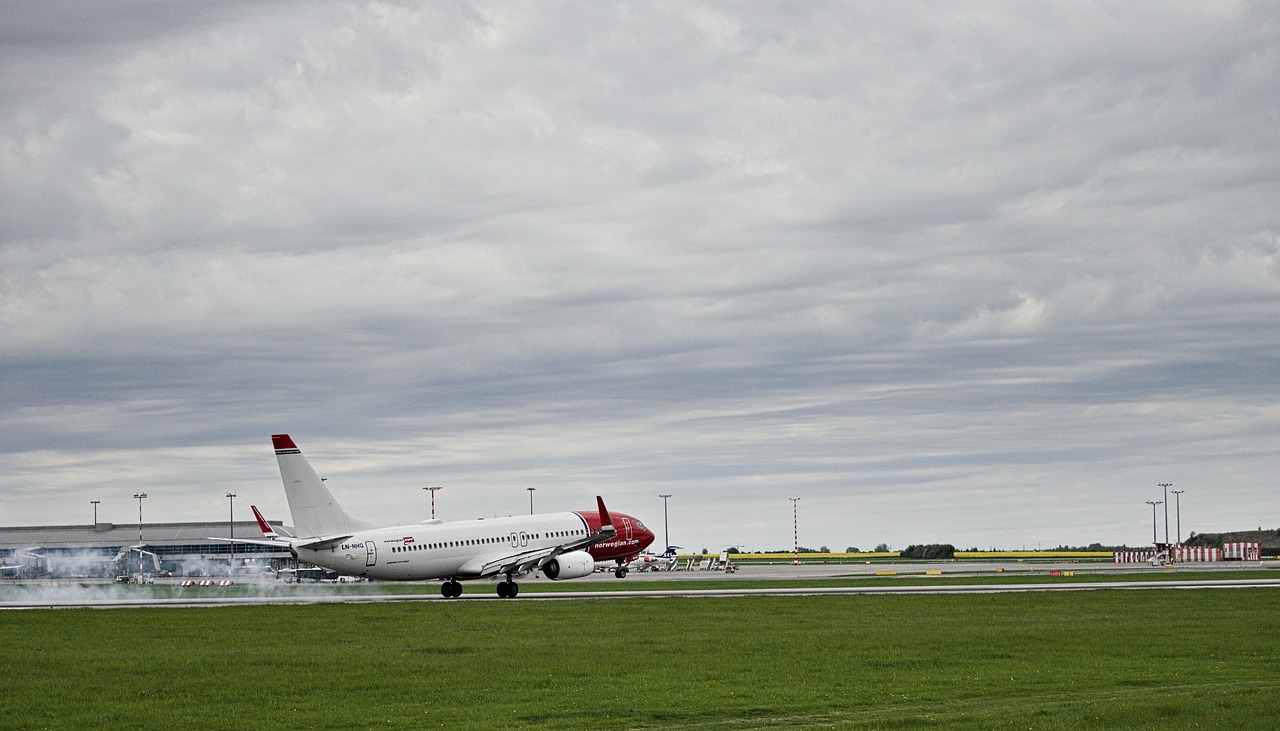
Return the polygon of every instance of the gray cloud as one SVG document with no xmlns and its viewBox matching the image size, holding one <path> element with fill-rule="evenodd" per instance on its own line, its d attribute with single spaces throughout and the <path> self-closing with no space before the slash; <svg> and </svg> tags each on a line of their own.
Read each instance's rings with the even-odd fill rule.
<svg viewBox="0 0 1280 731">
<path fill-rule="evenodd" d="M 971 5 L 471 4 L 330 3 L 300 5 L 14 4 L 0 28 L 0 368 L 1 523 L 69 522 L 96 498 L 128 520 L 131 491 L 148 488 L 155 520 L 220 517 L 226 488 L 285 517 L 266 435 L 289 430 L 347 500 L 378 520 L 420 514 L 420 485 L 442 482 L 446 517 L 521 511 L 532 485 L 543 509 L 583 508 L 598 493 L 657 524 L 660 493 L 670 492 L 675 542 L 772 548 L 789 544 L 788 496 L 802 496 L 803 542 L 837 548 L 940 540 L 969 545 L 1145 540 L 1146 505 L 1161 480 L 1187 488 L 1187 527 L 1208 531 L 1267 523 L 1275 507 L 1280 270 L 1277 265 L 1278 17 L 1270 5 Z"/>
</svg>

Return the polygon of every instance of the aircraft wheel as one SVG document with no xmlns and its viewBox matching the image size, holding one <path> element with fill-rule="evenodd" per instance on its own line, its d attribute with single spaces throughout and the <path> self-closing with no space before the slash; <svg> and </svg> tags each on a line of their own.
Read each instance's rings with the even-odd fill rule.
<svg viewBox="0 0 1280 731">
<path fill-rule="evenodd" d="M 518 595 L 519 591 L 519 585 L 514 582 L 510 582 L 510 587 L 508 593 L 509 598 L 514 598 Z"/>
<path fill-rule="evenodd" d="M 621 579 L 625 578 L 627 574 L 627 570 L 625 567 L 621 567 L 615 570 L 615 574 L 616 578 Z"/>
<path fill-rule="evenodd" d="M 496 587 L 497 595 L 501 598 L 509 598 L 509 582 L 505 581 L 498 583 Z"/>
<path fill-rule="evenodd" d="M 441 586 L 441 595 L 447 598 L 456 598 L 461 596 L 461 584 L 453 580 L 444 582 Z"/>
</svg>

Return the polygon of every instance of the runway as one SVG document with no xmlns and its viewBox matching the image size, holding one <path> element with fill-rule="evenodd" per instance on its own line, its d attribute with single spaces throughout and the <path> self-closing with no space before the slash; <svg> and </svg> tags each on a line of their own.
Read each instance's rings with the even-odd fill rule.
<svg viewBox="0 0 1280 731">
<path fill-rule="evenodd" d="M 459 600 L 440 597 L 437 583 L 421 583 L 421 593 L 354 593 L 345 585 L 282 586 L 274 582 L 239 584 L 234 587 L 184 588 L 181 596 L 158 597 L 138 595 L 152 590 L 144 586 L 40 583 L 30 587 L 0 585 L 0 609 L 187 607 L 390 603 L 394 602 L 479 601 L 565 601 L 661 598 L 770 597 L 863 595 L 978 594 L 1077 591 L 1229 588 L 1280 588 L 1280 578 L 1217 578 L 1168 580 L 1027 582 L 1018 581 L 996 584 L 898 584 L 890 577 L 853 586 L 835 586 L 824 583 L 773 587 L 733 587 L 737 580 L 770 581 L 830 579 L 854 575 L 849 565 L 822 565 L 814 566 L 753 566 L 731 574 L 707 572 L 667 572 L 634 574 L 623 581 L 599 574 L 580 581 L 598 586 L 611 581 L 617 588 L 585 590 L 539 591 L 552 582 L 542 579 L 522 580 L 518 599 L 498 599 L 490 582 L 469 583 Z M 643 586 L 655 581 L 678 584 L 693 579 L 720 583 L 716 588 L 667 586 L 656 588 Z M 1060 569 L 1051 566 L 1021 567 L 1021 574 L 1043 576 Z M 923 576 L 934 569 L 913 563 L 897 576 Z M 966 575 L 957 564 L 948 564 L 951 576 Z M 995 574 L 995 570 L 980 566 L 976 574 Z M 1214 573 L 1237 573 L 1238 564 Z M 881 564 L 875 570 L 880 573 L 897 570 Z M 1130 573 L 1150 573 L 1139 567 L 1129 566 Z M 259 594 L 243 594 L 256 588 Z M 1081 570 L 1078 565 L 1065 570 Z M 1258 569 L 1257 563 L 1246 568 Z"/>
</svg>

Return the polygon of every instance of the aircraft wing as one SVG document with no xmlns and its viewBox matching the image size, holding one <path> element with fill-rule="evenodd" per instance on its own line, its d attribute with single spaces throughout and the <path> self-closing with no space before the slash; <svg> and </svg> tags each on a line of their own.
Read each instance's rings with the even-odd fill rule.
<svg viewBox="0 0 1280 731">
<path fill-rule="evenodd" d="M 300 548 L 304 548 L 314 550 L 319 550 L 332 547 L 352 537 L 355 534 L 349 534 L 326 536 L 310 539 L 294 544 Z"/>
<path fill-rule="evenodd" d="M 541 566 L 560 554 L 575 550 L 580 550 L 590 545 L 583 539 L 572 543 L 546 548 L 534 549 L 512 554 L 489 554 L 477 557 L 462 566 L 458 575 L 479 578 L 509 573 L 519 575 Z"/>
<path fill-rule="evenodd" d="M 503 574 L 523 574 L 545 563 L 566 550 L 565 545 L 531 550 L 510 554 L 489 554 L 477 557 L 463 565 L 459 571 L 459 575 L 479 578 Z"/>
<path fill-rule="evenodd" d="M 276 546 L 287 547 L 291 544 L 285 540 L 257 539 L 250 539 L 218 537 L 207 537 L 207 540 L 240 544 Z"/>
<path fill-rule="evenodd" d="M 592 535 L 551 547 L 533 549 L 507 554 L 488 554 L 477 557 L 462 566 L 459 575 L 472 576 L 479 578 L 503 574 L 522 574 L 542 566 L 560 554 L 587 549 L 591 546 L 610 539 L 617 534 L 602 499 L 597 495 L 598 506 L 602 528 Z"/>
</svg>

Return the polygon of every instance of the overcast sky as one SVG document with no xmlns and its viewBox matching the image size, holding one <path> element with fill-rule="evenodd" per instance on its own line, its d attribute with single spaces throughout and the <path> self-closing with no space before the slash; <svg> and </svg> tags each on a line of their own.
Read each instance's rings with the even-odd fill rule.
<svg viewBox="0 0 1280 731">
<path fill-rule="evenodd" d="M 289 432 L 351 513 L 388 524 L 429 518 L 428 485 L 441 485 L 436 510 L 446 520 L 527 512 L 530 492 L 539 511 L 590 509 L 595 495 L 662 532 L 667 493 L 671 542 L 692 549 L 791 547 L 793 497 L 798 497 L 800 544 L 836 548 L 945 542 L 964 548 L 1150 542 L 1159 482 L 1181 490 L 1182 533 L 1280 526 L 1280 6 L 1270 2 L 1039 3 L 605 2 L 305 3 L 51 2 L 6 2 L 0 21 L 0 525 L 89 524 L 96 498 L 101 521 L 134 522 L 142 490 L 147 521 L 225 520 L 230 490 L 242 520 L 250 503 L 291 524 L 269 436 Z"/>
</svg>

